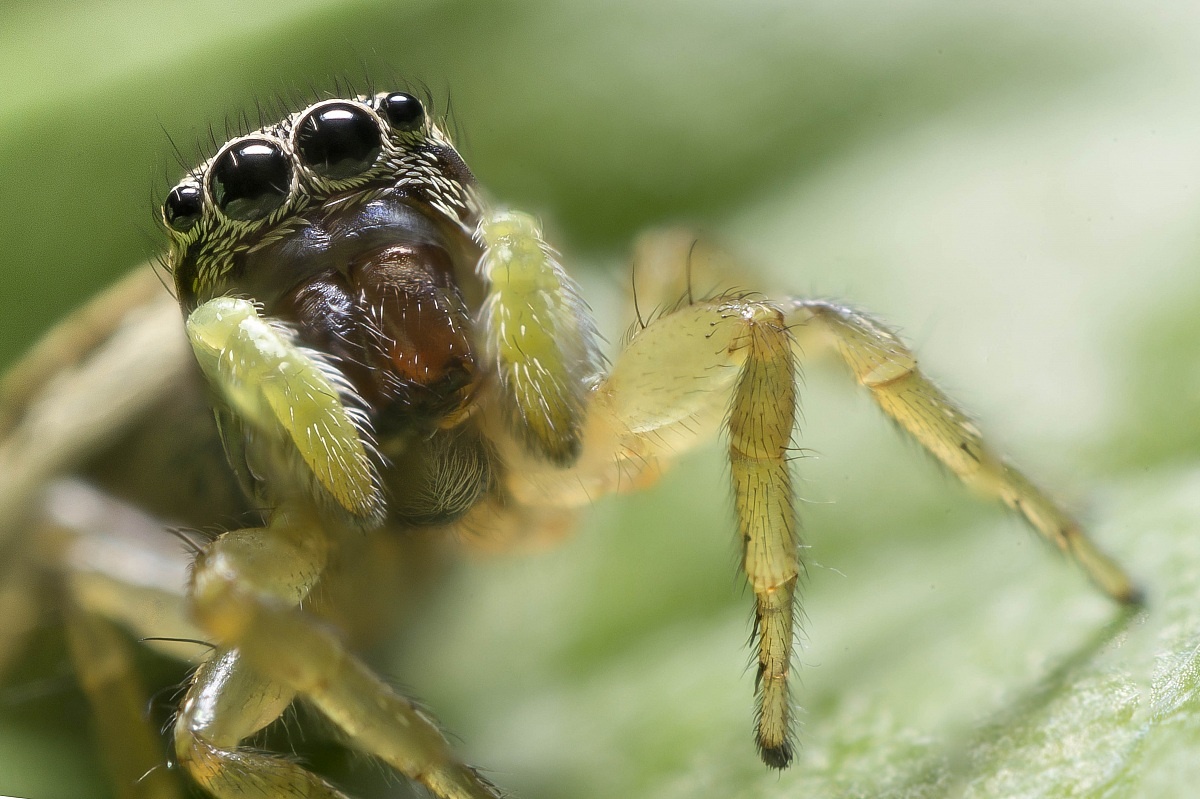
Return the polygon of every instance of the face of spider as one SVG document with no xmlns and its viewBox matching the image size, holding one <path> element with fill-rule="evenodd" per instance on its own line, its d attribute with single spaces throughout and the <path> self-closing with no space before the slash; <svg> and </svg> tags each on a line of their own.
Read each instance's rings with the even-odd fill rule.
<svg viewBox="0 0 1200 799">
<path fill-rule="evenodd" d="M 387 512 L 394 523 L 447 523 L 462 514 L 490 487 L 489 458 L 478 431 L 460 424 L 471 415 L 478 399 L 481 372 L 472 327 L 481 287 L 474 271 L 482 250 L 473 237 L 481 218 L 474 176 L 416 97 L 400 91 L 366 97 L 320 102 L 249 135 L 233 139 L 170 191 L 162 210 L 171 239 L 170 267 L 185 316 L 220 296 L 246 299 L 291 343 L 319 356 L 317 362 L 336 386 L 362 441 L 382 455 L 385 504 L 370 500 L 371 512 Z M 229 408 L 229 424 L 237 424 L 237 408 Z"/>
<path fill-rule="evenodd" d="M 886 414 L 963 482 L 1017 510 L 1043 537 L 1073 557 L 1099 587 L 1120 602 L 1136 601 L 1136 589 L 1121 568 L 1093 545 L 1069 514 L 988 447 L 970 419 L 918 370 L 915 356 L 886 326 L 860 311 L 830 301 L 731 294 L 693 297 L 689 243 L 661 237 L 648 253 L 639 292 L 647 306 L 668 309 L 639 324 L 606 369 L 589 310 L 532 217 L 489 205 L 456 150 L 414 96 L 393 92 L 321 102 L 226 144 L 170 191 L 161 212 L 170 237 L 169 265 L 188 343 L 177 348 L 178 313 L 145 317 L 127 311 L 161 307 L 148 271 L 66 324 L 5 379 L 21 398 L 0 410 L 0 534 L 15 528 L 44 483 L 84 466 L 106 430 L 158 423 L 165 432 L 152 437 L 183 452 L 181 429 L 155 408 L 179 405 L 184 358 L 200 367 L 228 463 L 253 522 L 196 545 L 186 588 L 160 600 L 213 649 L 192 675 L 173 728 L 173 758 L 210 795 L 344 796 L 327 781 L 292 761 L 246 744 L 301 696 L 359 749 L 423 784 L 439 799 L 494 799 L 500 792 L 456 755 L 430 716 L 371 672 L 326 621 L 347 629 L 343 604 L 370 604 L 394 575 L 378 567 L 371 542 L 426 528 L 496 541 L 561 532 L 577 509 L 599 496 L 645 486 L 690 447 L 720 433 L 725 438 L 743 567 L 754 600 L 755 738 L 763 762 L 783 769 L 794 756 L 789 688 L 800 563 L 791 472 L 798 353 L 830 348 Z M 55 545 L 77 647 L 72 660 L 88 685 L 102 685 L 92 668 L 121 658 L 106 623 L 116 621 L 156 637 L 128 612 L 141 576 L 121 570 L 132 548 L 114 545 L 118 557 L 91 558 L 102 523 L 77 522 L 77 539 Z M 106 718 L 122 718 L 121 739 L 149 738 L 130 680 L 121 675 L 121 692 L 97 690 L 89 697 Z M 150 743 L 113 766 L 129 785 L 164 778 Z M 70 380 L 50 380 L 64 346 L 77 364 Z M 194 459 L 173 453 L 166 469 L 143 464 L 142 475 L 181 469 Z M 103 592 L 86 591 L 91 572 L 99 572 Z M 145 457 L 127 446 L 117 460 Z"/>
</svg>

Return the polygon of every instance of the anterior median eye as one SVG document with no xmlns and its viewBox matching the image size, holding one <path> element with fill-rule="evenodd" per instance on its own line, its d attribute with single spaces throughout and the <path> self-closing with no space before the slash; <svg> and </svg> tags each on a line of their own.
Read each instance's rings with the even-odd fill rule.
<svg viewBox="0 0 1200 799">
<path fill-rule="evenodd" d="M 241 221 L 253 221 L 264 218 L 283 204 L 290 191 L 292 167 L 289 159 L 277 143 L 263 139 L 246 139 L 236 143 L 221 153 L 213 163 L 209 175 L 210 192 L 217 207 L 229 218 Z"/>
<path fill-rule="evenodd" d="M 363 107 L 345 103 L 322 105 L 305 116 L 297 126 L 295 134 L 296 149 L 305 165 L 320 176 L 336 180 L 348 178 L 360 173 L 372 166 L 382 149 L 382 131 L 372 114 Z"/>
</svg>

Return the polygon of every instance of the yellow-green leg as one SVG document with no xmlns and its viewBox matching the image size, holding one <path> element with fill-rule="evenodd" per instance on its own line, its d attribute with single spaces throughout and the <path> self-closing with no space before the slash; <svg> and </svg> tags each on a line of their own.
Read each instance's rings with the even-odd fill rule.
<svg viewBox="0 0 1200 799">
<path fill-rule="evenodd" d="M 315 509 L 292 507 L 277 510 L 267 528 L 230 531 L 208 547 L 196 562 L 192 592 L 194 616 L 209 635 L 224 644 L 223 658 L 237 658 L 227 671 L 216 666 L 202 669 L 190 690 L 177 729 L 177 750 L 181 760 L 204 786 L 223 799 L 250 796 L 263 785 L 271 795 L 339 796 L 327 783 L 287 762 L 271 758 L 252 767 L 240 765 L 256 755 L 235 744 L 269 720 L 266 713 L 252 712 L 244 723 L 229 724 L 223 716 L 256 701 L 266 707 L 275 708 L 266 692 L 284 690 L 280 702 L 294 694 L 302 696 L 341 729 L 355 747 L 386 762 L 405 775 L 426 785 L 439 799 L 495 799 L 497 790 L 457 758 L 434 722 L 407 699 L 395 692 L 346 649 L 333 632 L 297 607 L 319 579 L 328 553 L 326 533 Z M 243 700 L 230 703 L 227 698 L 232 685 Z M 362 534 L 347 530 L 348 537 Z"/>
<path fill-rule="evenodd" d="M 224 649 L 218 651 L 196 670 L 175 725 L 175 751 L 178 762 L 198 784 L 218 799 L 242 799 L 265 796 L 308 797 L 312 799 L 345 799 L 344 795 L 325 781 L 290 760 L 242 745 L 244 740 L 275 720 L 292 703 L 294 692 L 254 670 L 236 650 Z"/>
<path fill-rule="evenodd" d="M 796 588 L 799 572 L 793 485 L 786 458 L 795 421 L 796 380 L 791 341 L 779 312 L 765 306 L 753 306 L 753 314 L 746 313 L 748 325 L 741 343 L 747 354 L 735 391 L 728 422 L 731 469 L 739 527 L 744 549 L 744 569 L 756 598 L 755 624 L 758 664 L 756 681 L 758 696 L 757 744 L 765 764 L 784 769 L 792 759 L 792 713 L 788 685 L 792 653 Z"/>
<path fill-rule="evenodd" d="M 997 498 L 1021 514 L 1037 532 L 1077 562 L 1096 586 L 1121 603 L 1135 603 L 1141 596 L 1130 576 L 1088 538 L 1077 521 L 1023 474 L 991 450 L 970 418 L 918 370 L 916 357 L 892 331 L 865 314 L 828 301 L 795 299 L 787 304 L 789 322 L 797 325 L 797 335 L 813 333 L 835 347 L 854 375 L 884 411 L 963 482 L 987 496 Z"/>
<path fill-rule="evenodd" d="M 166 766 L 163 739 L 146 717 L 149 697 L 135 669 L 130 641 L 112 623 L 67 601 L 65 613 L 65 626 L 71 659 L 79 683 L 88 699 L 97 740 L 114 789 L 121 799 L 178 799 L 184 795 L 176 776 Z"/>
<path fill-rule="evenodd" d="M 182 621 L 183 592 L 186 580 L 186 561 L 176 542 L 165 538 L 161 525 L 130 506 L 84 483 L 62 480 L 46 488 L 44 522 L 29 532 L 34 543 L 23 562 L 51 575 L 61 594 L 54 606 L 61 611 L 70 659 L 78 682 L 88 701 L 90 723 L 115 795 L 127 799 L 177 799 L 185 794 L 178 773 L 168 768 L 166 742 L 149 714 L 149 694 L 136 670 L 131 630 L 135 635 L 192 637 L 196 632 Z M 184 647 L 173 654 L 193 657 L 206 651 L 193 643 L 162 643 L 162 647 Z"/>
<path fill-rule="evenodd" d="M 794 636 L 794 610 L 800 564 L 797 542 L 794 491 L 787 460 L 795 416 L 795 372 L 791 338 L 778 306 L 730 295 L 686 305 L 639 328 L 591 396 L 580 459 L 571 467 L 556 471 L 521 462 L 509 471 L 508 486 L 514 496 L 535 505 L 539 496 L 568 505 L 637 484 L 658 473 L 673 458 L 726 426 L 744 569 L 756 601 L 755 645 L 758 663 L 756 739 L 765 763 L 783 768 L 790 761 L 792 716 L 788 687 Z"/>
</svg>

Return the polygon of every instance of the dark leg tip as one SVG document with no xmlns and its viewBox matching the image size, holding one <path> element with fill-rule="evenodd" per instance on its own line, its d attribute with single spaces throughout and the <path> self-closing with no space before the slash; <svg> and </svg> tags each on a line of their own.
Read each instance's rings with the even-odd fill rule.
<svg viewBox="0 0 1200 799">
<path fill-rule="evenodd" d="M 1127 606 L 1133 608 L 1138 608 L 1143 606 L 1146 601 L 1146 597 L 1142 587 L 1135 585 L 1130 585 L 1123 593 L 1116 597 L 1118 601 Z"/>
<path fill-rule="evenodd" d="M 780 770 L 787 768 L 791 763 L 793 756 L 792 747 L 788 742 L 777 746 L 766 746 L 760 740 L 759 745 L 760 756 L 762 760 L 768 767 Z"/>
</svg>

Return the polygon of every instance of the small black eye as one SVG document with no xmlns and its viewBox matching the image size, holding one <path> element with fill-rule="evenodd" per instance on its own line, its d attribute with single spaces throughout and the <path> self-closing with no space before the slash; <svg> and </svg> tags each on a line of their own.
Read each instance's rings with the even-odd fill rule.
<svg viewBox="0 0 1200 799">
<path fill-rule="evenodd" d="M 403 131 L 411 131 L 420 128 L 423 121 L 424 112 L 420 101 L 411 95 L 403 92 L 394 92 L 384 97 L 379 101 L 378 109 L 385 117 L 393 128 Z"/>
<path fill-rule="evenodd" d="M 217 207 L 229 218 L 242 221 L 252 221 L 264 218 L 283 204 L 289 194 L 292 168 L 290 161 L 278 144 L 267 140 L 249 139 L 237 143 L 225 150 L 212 164 L 209 175 L 210 192 Z"/>
<path fill-rule="evenodd" d="M 180 233 L 184 233 L 191 229 L 200 219 L 203 206 L 202 190 L 197 186 L 193 185 L 183 185 L 175 187 L 168 195 L 163 205 L 163 214 L 166 224 L 173 230 Z"/>
<path fill-rule="evenodd" d="M 295 138 L 297 150 L 303 162 L 319 175 L 336 180 L 350 177 L 366 170 L 372 165 L 382 149 L 382 132 L 374 118 L 368 110 L 360 106 L 340 103 L 322 106 L 305 116 L 296 128 Z"/>
</svg>

